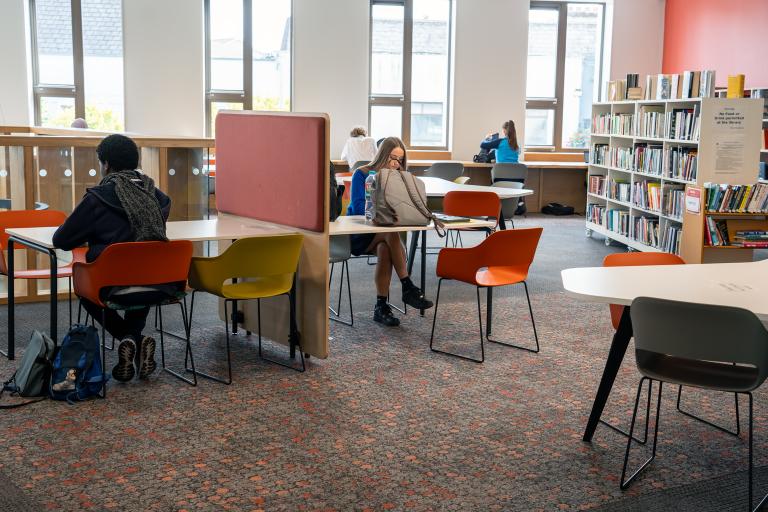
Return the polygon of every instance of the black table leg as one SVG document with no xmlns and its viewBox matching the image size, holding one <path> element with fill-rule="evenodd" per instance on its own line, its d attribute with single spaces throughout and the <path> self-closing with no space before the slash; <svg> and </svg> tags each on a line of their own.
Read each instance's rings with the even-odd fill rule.
<svg viewBox="0 0 768 512">
<path fill-rule="evenodd" d="M 420 286 L 422 294 L 426 294 L 426 264 L 427 234 L 426 230 L 421 231 L 421 258 L 420 281 Z M 421 309 L 420 314 L 423 318 L 425 310 Z"/>
<path fill-rule="evenodd" d="M 50 269 L 50 292 L 51 296 L 50 301 L 50 333 L 51 339 L 58 343 L 57 328 L 58 327 L 57 320 L 58 301 L 57 290 L 58 286 L 57 279 L 57 257 L 55 249 L 49 249 Z"/>
<path fill-rule="evenodd" d="M 618 328 L 614 334 L 606 363 L 604 369 L 596 396 L 594 400 L 590 415 L 582 440 L 590 443 L 611 391 L 612 387 L 630 341 L 633 335 L 629 306 L 625 306 L 620 321 Z"/>
<path fill-rule="evenodd" d="M 407 271 L 410 277 L 412 269 L 418 244 L 419 233 L 414 230 L 411 234 L 411 238 L 407 261 Z"/>
<path fill-rule="evenodd" d="M 499 229 L 502 230 L 506 230 L 506 222 L 504 218 L 503 214 L 499 216 L 499 223 L 498 221 Z"/>
<path fill-rule="evenodd" d="M 8 294 L 8 329 L 7 352 L 0 351 L 4 355 L 10 360 L 15 359 L 15 308 L 14 285 L 14 280 L 12 276 L 14 275 L 14 244 L 13 240 L 9 238 L 8 243 L 8 258 L 7 262 L 8 272 L 8 282 L 7 286 Z"/>
</svg>

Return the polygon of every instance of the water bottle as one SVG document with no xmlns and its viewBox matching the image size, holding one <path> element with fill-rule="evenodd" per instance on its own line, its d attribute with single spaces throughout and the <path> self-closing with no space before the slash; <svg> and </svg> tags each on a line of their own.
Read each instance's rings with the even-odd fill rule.
<svg viewBox="0 0 768 512">
<path fill-rule="evenodd" d="M 376 170 L 370 170 L 367 177 L 365 181 L 365 222 L 372 225 L 374 212 L 373 211 L 373 204 L 371 195 L 372 191 L 375 186 L 374 182 L 375 180 Z"/>
</svg>

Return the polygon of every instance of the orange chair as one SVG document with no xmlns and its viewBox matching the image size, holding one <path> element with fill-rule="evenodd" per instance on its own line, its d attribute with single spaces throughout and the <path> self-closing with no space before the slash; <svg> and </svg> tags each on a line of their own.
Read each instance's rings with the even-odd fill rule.
<svg viewBox="0 0 768 512">
<path fill-rule="evenodd" d="M 639 252 L 629 252 L 627 253 L 616 253 L 607 255 L 604 259 L 603 266 L 608 267 L 627 266 L 674 265 L 685 264 L 684 260 L 675 254 L 667 253 Z M 732 431 L 681 409 L 681 400 L 682 386 L 679 386 L 676 408 L 680 413 L 732 435 L 738 436 L 740 432 L 740 427 L 738 395 L 734 394 L 735 398 L 736 430 Z M 626 306 L 609 304 L 612 324 L 615 330 L 618 330 L 620 321 Z M 649 413 L 651 398 L 650 381 L 649 383 L 644 440 L 632 438 L 640 444 L 645 444 L 648 435 L 649 421 Z M 612 429 L 628 437 L 629 433 L 601 419 L 600 422 Z"/>
<path fill-rule="evenodd" d="M 66 220 L 67 216 L 64 212 L 53 210 L 13 210 L 0 212 L 0 275 L 8 276 L 8 269 L 4 251 L 7 250 L 9 236 L 5 229 L 41 227 L 54 227 L 59 226 Z M 72 261 L 66 265 L 58 267 L 57 274 L 60 278 L 68 277 L 69 291 L 69 319 L 71 325 L 72 319 L 71 294 L 72 290 L 72 265 L 76 262 L 84 262 L 87 248 L 78 248 L 72 251 Z M 14 278 L 30 280 L 50 279 L 50 269 L 34 269 L 24 270 L 14 269 Z M 14 249 L 24 249 L 24 245 L 16 245 Z"/>
<path fill-rule="evenodd" d="M 501 208 L 501 203 L 498 195 L 492 192 L 460 191 L 451 191 L 446 194 L 443 201 L 443 214 L 464 217 L 475 217 L 492 218 L 496 220 L 496 225 L 491 228 L 469 228 L 457 230 L 449 230 L 456 233 L 455 237 L 451 236 L 454 248 L 461 243 L 460 231 L 475 231 L 480 230 L 485 231 L 488 235 L 495 231 L 498 226 Z M 446 248 L 450 237 L 446 237 Z"/>
<path fill-rule="evenodd" d="M 480 245 L 469 248 L 450 248 L 442 249 L 438 256 L 436 272 L 439 278 L 430 343 L 430 349 L 435 352 L 446 354 L 480 363 L 484 362 L 484 340 L 532 352 L 539 353 L 539 344 L 526 281 L 543 228 L 527 228 L 521 229 L 500 231 L 490 234 Z M 476 286 L 477 294 L 478 317 L 480 324 L 480 338 L 481 358 L 477 359 L 458 354 L 435 349 L 433 342 L 441 285 L 444 279 L 458 280 Z M 527 300 L 537 348 L 532 349 L 490 339 L 492 324 L 492 291 L 494 287 L 523 283 Z M 483 336 L 482 317 L 480 303 L 480 288 L 487 288 L 487 305 L 486 334 Z"/>
<path fill-rule="evenodd" d="M 162 309 L 158 308 L 160 327 L 161 360 L 163 369 L 178 378 L 194 386 L 197 382 L 190 344 L 190 331 L 186 313 L 186 285 L 193 249 L 192 242 L 184 240 L 166 242 L 156 241 L 119 243 L 108 246 L 93 263 L 76 263 L 73 268 L 74 289 L 77 296 L 88 300 L 105 309 L 122 310 L 138 307 L 162 306 L 169 304 L 179 304 L 181 308 L 186 338 L 186 353 L 191 362 L 193 379 L 191 380 L 167 367 L 165 361 L 162 315 Z M 133 304 L 129 306 L 106 300 L 102 295 L 102 290 L 109 287 L 149 286 L 170 283 L 178 284 L 177 293 L 172 297 L 160 292 L 157 297 L 140 306 Z M 105 368 L 105 343 L 101 342 L 102 368 Z M 102 340 L 105 339 L 105 316 L 103 313 L 101 321 Z M 105 386 L 101 395 L 106 396 Z M 103 382 L 107 382 L 104 373 Z M 152 264 L 137 264 L 141 262 Z"/>
</svg>

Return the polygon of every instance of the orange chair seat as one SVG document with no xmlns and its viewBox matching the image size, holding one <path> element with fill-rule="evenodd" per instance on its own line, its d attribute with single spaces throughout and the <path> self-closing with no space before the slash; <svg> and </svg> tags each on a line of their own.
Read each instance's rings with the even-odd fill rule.
<svg viewBox="0 0 768 512">
<path fill-rule="evenodd" d="M 492 266 L 482 270 L 478 270 L 476 274 L 476 285 L 487 287 L 492 287 L 510 285 L 524 281 L 527 276 L 527 269 L 522 269 L 516 266 Z"/>
</svg>

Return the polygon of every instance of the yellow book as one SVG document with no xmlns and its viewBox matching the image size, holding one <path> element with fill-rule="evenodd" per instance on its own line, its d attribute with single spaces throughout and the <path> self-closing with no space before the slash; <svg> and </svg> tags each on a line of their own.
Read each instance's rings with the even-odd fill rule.
<svg viewBox="0 0 768 512">
<path fill-rule="evenodd" d="M 742 98 L 744 94 L 744 87 L 745 75 L 741 74 L 736 75 L 732 75 L 728 77 L 727 98 Z"/>
</svg>

